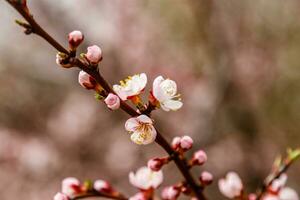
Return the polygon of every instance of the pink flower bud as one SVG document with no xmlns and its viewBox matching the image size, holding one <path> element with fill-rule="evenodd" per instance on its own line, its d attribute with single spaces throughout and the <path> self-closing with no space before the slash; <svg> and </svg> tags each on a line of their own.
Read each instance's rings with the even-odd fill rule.
<svg viewBox="0 0 300 200">
<path fill-rule="evenodd" d="M 106 103 L 107 107 L 113 110 L 115 110 L 119 108 L 120 106 L 120 98 L 116 95 L 112 93 L 108 93 L 110 94 L 105 98 L 104 102 Z"/>
<path fill-rule="evenodd" d="M 85 71 L 81 70 L 78 77 L 79 84 L 83 87 L 87 89 L 95 89 L 96 85 L 97 85 L 96 82 L 93 77 L 92 77 L 87 73 Z"/>
<path fill-rule="evenodd" d="M 101 48 L 96 45 L 94 45 L 87 48 L 86 58 L 90 63 L 94 64 L 98 64 L 102 59 L 102 52 Z"/>
<path fill-rule="evenodd" d="M 96 180 L 94 183 L 94 186 L 93 186 L 96 191 L 101 192 L 110 193 L 114 190 L 113 189 L 110 184 L 106 181 L 102 180 L 98 179 L 100 180 Z"/>
<path fill-rule="evenodd" d="M 207 160 L 207 154 L 202 150 L 198 150 L 198 151 L 194 153 L 192 160 L 192 163 L 195 165 L 203 165 Z"/>
<path fill-rule="evenodd" d="M 69 178 L 65 178 L 62 182 L 62 193 L 70 197 L 71 197 L 81 192 L 81 185 L 79 180 L 75 178 L 71 177 L 67 177 Z"/>
<path fill-rule="evenodd" d="M 141 192 L 140 192 L 138 193 L 128 199 L 131 200 L 147 200 L 147 197 L 145 196 L 146 195 Z"/>
<path fill-rule="evenodd" d="M 58 193 L 54 196 L 53 200 L 69 200 L 69 197 L 68 196 L 64 194 L 59 192 L 60 193 Z"/>
<path fill-rule="evenodd" d="M 248 200 L 256 200 L 257 199 L 257 195 L 253 193 L 250 193 L 248 196 Z"/>
<path fill-rule="evenodd" d="M 200 179 L 200 181 L 203 185 L 207 185 L 211 184 L 213 180 L 213 175 L 209 172 L 205 171 L 203 172 L 202 172 L 199 179 Z"/>
<path fill-rule="evenodd" d="M 181 141 L 181 138 L 179 137 L 174 137 L 172 141 L 172 144 L 171 145 L 174 150 L 178 149 L 180 145 Z"/>
<path fill-rule="evenodd" d="M 181 139 L 180 143 L 180 147 L 184 150 L 186 151 L 187 150 L 191 149 L 193 144 L 193 139 L 191 137 L 187 136 L 183 136 Z"/>
<path fill-rule="evenodd" d="M 70 34 L 69 32 L 68 38 L 69 44 L 70 49 L 75 50 L 82 42 L 84 38 L 84 36 L 80 31 L 76 30 L 74 32 L 73 30 Z"/>
<path fill-rule="evenodd" d="M 180 190 L 177 187 L 173 186 L 167 186 L 169 187 L 165 187 L 162 191 L 161 196 L 163 200 L 176 200 L 180 194 Z"/>
<path fill-rule="evenodd" d="M 164 165 L 164 161 L 162 159 L 158 158 L 152 158 L 154 159 L 150 159 L 147 164 L 148 168 L 149 168 L 153 171 L 159 171 L 162 167 Z"/>
</svg>

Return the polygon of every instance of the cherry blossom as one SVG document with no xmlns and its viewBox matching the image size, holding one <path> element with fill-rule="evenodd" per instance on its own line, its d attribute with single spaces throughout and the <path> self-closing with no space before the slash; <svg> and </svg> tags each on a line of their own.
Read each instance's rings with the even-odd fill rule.
<svg viewBox="0 0 300 200">
<path fill-rule="evenodd" d="M 152 94 L 154 97 L 159 103 L 159 104 L 163 110 L 168 111 L 172 110 L 175 111 L 181 108 L 183 104 L 182 103 L 179 97 L 180 95 L 177 94 L 177 85 L 175 81 L 169 79 L 165 79 L 161 76 L 158 76 L 154 81 L 153 83 Z"/>
<path fill-rule="evenodd" d="M 155 172 L 150 169 L 147 167 L 142 167 L 138 169 L 136 173 L 131 172 L 129 175 L 129 179 L 131 184 L 136 187 L 143 190 L 147 190 L 152 188 L 155 189 L 158 187 L 159 187 L 163 180 L 163 175 L 162 171 L 159 171 Z"/>
<path fill-rule="evenodd" d="M 145 73 L 141 73 L 133 76 L 129 76 L 127 79 L 120 81 L 120 85 L 113 85 L 113 89 L 118 95 L 122 100 L 127 100 L 134 97 L 138 95 L 143 91 L 146 86 L 147 82 L 147 77 Z"/>
<path fill-rule="evenodd" d="M 151 143 L 155 140 L 157 133 L 153 125 L 153 123 L 152 119 L 145 115 L 139 115 L 141 116 L 131 118 L 126 121 L 125 125 L 125 129 L 131 133 L 131 140 L 137 144 L 142 145 L 140 144 L 146 145 Z"/>
<path fill-rule="evenodd" d="M 238 197 L 241 195 L 243 189 L 243 185 L 241 180 L 237 173 L 233 172 L 228 172 L 225 178 L 226 179 L 220 179 L 218 183 L 219 189 L 223 195 L 229 198 L 233 198 Z"/>
</svg>

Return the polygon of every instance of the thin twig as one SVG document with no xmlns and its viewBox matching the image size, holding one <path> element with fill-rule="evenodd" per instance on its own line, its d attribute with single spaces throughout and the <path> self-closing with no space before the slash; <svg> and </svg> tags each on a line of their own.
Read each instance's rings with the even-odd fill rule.
<svg viewBox="0 0 300 200">
<path fill-rule="evenodd" d="M 189 170 L 188 164 L 184 159 L 180 158 L 178 154 L 174 151 L 166 140 L 162 135 L 162 134 L 157 131 L 157 136 L 155 141 L 171 156 L 173 156 L 175 164 L 182 174 L 186 180 L 186 181 L 193 191 L 196 197 L 200 200 L 207 200 L 203 193 L 203 188 L 198 185 L 192 176 Z M 41 37 L 57 50 L 70 56 L 70 52 L 66 49 L 52 37 L 36 22 L 31 14 L 24 9 L 20 4 L 12 2 L 13 1 L 5 0 L 10 4 L 21 14 L 31 27 L 31 32 Z M 79 59 L 76 58 L 71 61 L 74 65 L 83 70 L 93 77 L 104 89 L 107 93 L 116 93 L 112 89 L 108 82 L 104 79 L 96 68 L 89 66 Z M 137 116 L 140 114 L 126 103 L 123 100 L 121 103 L 121 109 L 131 116 Z M 84 197 L 90 197 L 89 195 Z"/>
</svg>

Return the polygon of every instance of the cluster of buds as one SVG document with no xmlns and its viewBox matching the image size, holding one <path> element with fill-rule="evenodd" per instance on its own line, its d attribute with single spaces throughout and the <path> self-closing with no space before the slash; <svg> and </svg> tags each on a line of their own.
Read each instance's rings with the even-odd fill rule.
<svg viewBox="0 0 300 200">
<path fill-rule="evenodd" d="M 59 192 L 54 196 L 54 200 L 70 200 L 77 197 L 78 196 L 84 195 L 88 195 L 92 194 L 96 196 L 100 194 L 108 194 L 112 196 L 118 197 L 120 194 L 112 188 L 112 187 L 107 181 L 101 180 L 99 180 L 101 179 L 94 181 L 93 185 L 90 181 L 84 181 L 86 182 L 82 183 L 76 178 L 72 177 L 67 177 L 69 178 L 65 178 L 62 182 L 62 187 L 61 192 Z"/>
</svg>

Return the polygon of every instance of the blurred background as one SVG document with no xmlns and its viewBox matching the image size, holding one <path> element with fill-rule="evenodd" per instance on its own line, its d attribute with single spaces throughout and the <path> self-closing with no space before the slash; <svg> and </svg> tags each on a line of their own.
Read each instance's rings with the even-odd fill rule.
<svg viewBox="0 0 300 200">
<path fill-rule="evenodd" d="M 82 30 L 85 35 L 85 42 L 80 48 L 80 52 L 85 52 L 88 45 L 95 44 L 100 45 L 104 53 L 104 59 L 101 65 L 101 73 L 113 84 L 128 75 L 143 72 L 148 74 L 149 83 L 147 91 L 156 76 L 161 75 L 176 80 L 185 106 L 176 112 L 155 111 L 154 116 L 157 125 L 169 141 L 175 136 L 187 134 L 195 138 L 194 150 L 203 149 L 208 152 L 209 160 L 204 167 L 195 169 L 193 173 L 197 176 L 203 168 L 213 173 L 216 181 L 206 192 L 210 199 L 223 199 L 217 189 L 217 180 L 230 170 L 237 171 L 243 179 L 247 191 L 255 191 L 269 171 L 274 158 L 279 154 L 285 152 L 286 148 L 299 146 L 300 114 L 300 0 L 281 1 L 277 0 L 226 0 L 142 0 L 88 0 L 84 1 L 76 0 L 28 1 L 32 12 L 39 23 L 60 42 L 67 46 L 67 34 L 73 30 Z M 7 200 L 28 199 L 32 200 L 49 199 L 60 189 L 61 180 L 68 176 L 75 176 L 82 180 L 102 178 L 111 181 L 114 186 L 129 196 L 137 191 L 128 184 L 128 173 L 146 164 L 148 159 L 158 155 L 166 155 L 158 145 L 138 146 L 132 143 L 124 129 L 124 122 L 129 117 L 120 111 L 111 112 L 100 102 L 95 100 L 92 92 L 83 89 L 77 82 L 78 69 L 65 70 L 55 64 L 55 50 L 36 35 L 26 36 L 13 20 L 22 18 L 4 1 L 0 1 L 0 52 L 0 199 Z M 289 172 L 288 185 L 300 191 L 300 163 L 296 163 Z M 182 180 L 174 165 L 169 165 L 164 171 L 166 185 Z"/>
</svg>

